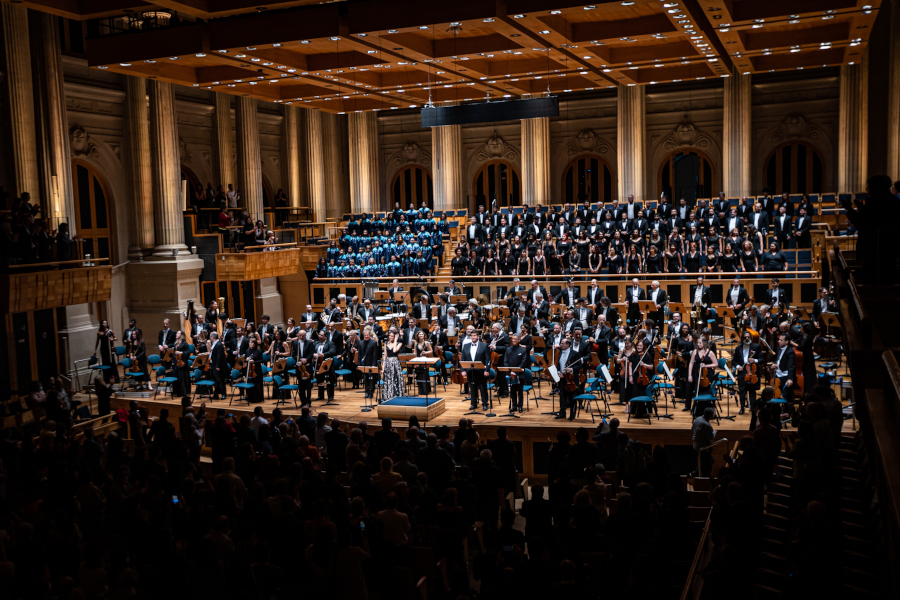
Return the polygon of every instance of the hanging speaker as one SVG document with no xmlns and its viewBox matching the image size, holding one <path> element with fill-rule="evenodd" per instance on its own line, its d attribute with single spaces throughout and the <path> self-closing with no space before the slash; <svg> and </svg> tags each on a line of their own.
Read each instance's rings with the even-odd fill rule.
<svg viewBox="0 0 900 600">
<path fill-rule="evenodd" d="M 481 123 L 505 121 L 545 117 L 555 117 L 559 115 L 559 102 L 556 96 L 540 98 L 439 107 L 421 109 L 421 126 L 426 127 L 432 127 L 448 125 Z"/>
</svg>

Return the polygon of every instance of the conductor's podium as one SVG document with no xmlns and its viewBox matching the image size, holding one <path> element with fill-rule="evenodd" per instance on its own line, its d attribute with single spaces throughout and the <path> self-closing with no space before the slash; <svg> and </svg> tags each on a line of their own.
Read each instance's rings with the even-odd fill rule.
<svg viewBox="0 0 900 600">
<path fill-rule="evenodd" d="M 390 399 L 379 404 L 376 409 L 379 418 L 387 417 L 401 419 L 407 419 L 412 416 L 416 416 L 421 422 L 431 420 L 442 414 L 445 410 L 445 403 L 443 398 L 437 398 L 418 396 L 402 396 Z"/>
</svg>

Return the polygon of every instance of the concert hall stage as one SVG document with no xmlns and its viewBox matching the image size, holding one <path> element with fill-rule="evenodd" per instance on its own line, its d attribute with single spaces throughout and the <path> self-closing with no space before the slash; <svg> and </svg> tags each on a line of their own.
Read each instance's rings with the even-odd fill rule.
<svg viewBox="0 0 900 600">
<path fill-rule="evenodd" d="M 555 441 L 557 432 L 562 429 L 568 430 L 574 439 L 575 430 L 580 427 L 587 427 L 592 435 L 601 421 L 599 415 L 592 421 L 590 413 L 582 412 L 573 422 L 544 414 L 558 407 L 558 403 L 550 399 L 549 385 L 542 385 L 542 392 L 549 399 L 536 401 L 531 397 L 529 408 L 517 418 L 508 416 L 508 399 L 495 400 L 493 411 L 497 417 L 485 417 L 479 407 L 478 414 L 469 415 L 469 402 L 465 400 L 459 386 L 451 384 L 445 389 L 439 385 L 436 393 L 444 405 L 444 413 L 422 424 L 429 430 L 440 425 L 448 425 L 453 431 L 461 418 L 470 418 L 483 438 L 494 438 L 498 426 L 506 426 L 510 439 L 516 442 L 521 458 L 520 472 L 533 480 L 546 480 L 550 439 Z M 634 418 L 629 422 L 625 407 L 611 402 L 610 413 L 621 421 L 620 430 L 644 444 L 691 447 L 691 418 L 679 402 L 676 409 L 669 402 L 667 411 L 673 418 Z M 313 395 L 313 416 L 326 411 L 330 418 L 339 418 L 343 425 L 352 427 L 363 421 L 367 422 L 370 434 L 381 427 L 377 409 L 362 413 L 365 402 L 361 391 L 348 388 L 336 390 L 335 404 L 327 407 Z M 723 415 L 730 411 L 735 420 L 722 419 L 713 425 L 718 432 L 717 439 L 727 438 L 729 448 L 749 432 L 750 414 L 737 415 L 737 407 L 727 395 L 722 402 Z M 262 406 L 267 417 L 276 408 L 274 399 L 267 398 L 262 405 L 251 405 L 223 400 L 212 401 L 196 396 L 194 406 L 206 401 L 208 409 L 224 409 L 238 419 L 245 414 L 252 417 L 256 406 Z M 155 417 L 161 408 L 169 408 L 172 418 L 180 414 L 180 400 L 160 395 L 154 400 L 152 392 L 149 398 L 138 399 Z M 299 416 L 301 410 L 292 403 L 280 407 L 287 417 Z M 407 426 L 407 418 L 393 418 L 393 424 L 402 435 Z M 113 408 L 128 407 L 128 398 L 112 398 Z M 724 453 L 726 444 L 721 444 L 715 448 L 717 457 Z M 845 430 L 851 430 L 851 421 L 845 421 Z M 209 410 L 210 421 L 215 417 L 215 410 Z M 660 402 L 660 416 L 666 413 Z M 784 433 L 792 434 L 795 430 L 787 428 Z"/>
</svg>

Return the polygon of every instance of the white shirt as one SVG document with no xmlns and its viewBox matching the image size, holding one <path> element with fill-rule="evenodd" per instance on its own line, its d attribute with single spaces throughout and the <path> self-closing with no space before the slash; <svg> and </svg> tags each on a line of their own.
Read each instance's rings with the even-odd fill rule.
<svg viewBox="0 0 900 600">
<path fill-rule="evenodd" d="M 240 197 L 236 191 L 231 190 L 226 192 L 226 196 L 229 208 L 237 208 L 237 202 Z"/>
<path fill-rule="evenodd" d="M 742 345 L 743 357 L 743 361 L 744 365 L 749 363 L 750 348 L 751 348 L 749 344 L 744 344 Z"/>
<path fill-rule="evenodd" d="M 778 293 L 778 289 L 774 289 L 773 292 L 773 307 L 778 307 L 779 303 L 780 294 Z"/>
<path fill-rule="evenodd" d="M 781 370 L 780 366 L 780 362 L 782 357 L 787 349 L 787 347 L 779 349 L 777 357 L 775 362 L 776 366 L 776 370 L 775 373 L 777 377 L 782 378 L 788 377 L 789 374 L 785 371 Z"/>
<path fill-rule="evenodd" d="M 474 344 L 470 342 L 470 353 L 471 361 L 475 362 L 475 358 L 477 351 L 477 344 Z"/>
<path fill-rule="evenodd" d="M 737 228 L 737 217 L 729 217 L 728 224 L 728 230 L 730 231 L 736 228 Z"/>
<path fill-rule="evenodd" d="M 567 361 L 570 349 L 562 351 L 560 356 L 559 365 L 560 371 L 566 368 Z"/>
<path fill-rule="evenodd" d="M 732 304 L 738 304 L 738 300 L 740 289 L 740 287 L 732 287 L 730 295 Z"/>
<path fill-rule="evenodd" d="M 633 203 L 627 203 L 627 212 L 629 220 L 634 219 L 635 215 L 635 204 Z"/>
<path fill-rule="evenodd" d="M 640 299 L 639 298 L 640 288 L 638 287 L 633 287 L 632 290 L 633 301 L 636 302 Z"/>
<path fill-rule="evenodd" d="M 656 289 L 651 291 L 651 300 L 655 303 L 657 303 L 657 297 L 660 289 Z"/>
<path fill-rule="evenodd" d="M 695 290 L 694 299 L 694 304 L 696 304 L 701 303 L 702 299 L 703 290 L 702 286 L 697 285 Z"/>
</svg>

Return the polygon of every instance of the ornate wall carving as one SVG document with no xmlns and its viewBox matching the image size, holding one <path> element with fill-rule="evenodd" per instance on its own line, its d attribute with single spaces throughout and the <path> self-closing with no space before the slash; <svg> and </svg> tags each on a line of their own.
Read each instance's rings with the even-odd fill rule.
<svg viewBox="0 0 900 600">
<path fill-rule="evenodd" d="M 521 176 L 522 172 L 521 149 L 506 141 L 495 131 L 483 144 L 473 149 L 467 149 L 468 163 L 466 171 L 465 182 L 467 193 L 471 193 L 472 186 L 476 174 L 483 164 L 492 160 L 503 160 L 512 163 Z"/>
<path fill-rule="evenodd" d="M 94 141 L 83 127 L 76 125 L 71 127 L 69 132 L 70 138 L 70 146 L 72 154 L 77 157 L 86 157 L 97 158 L 99 155 L 99 151 Z"/>
<path fill-rule="evenodd" d="M 825 178 L 823 182 L 824 192 L 833 188 L 835 179 L 834 146 L 832 135 L 818 123 L 799 113 L 790 113 L 779 123 L 767 129 L 759 136 L 753 159 L 754 175 L 759 192 L 765 184 L 766 178 L 765 174 L 766 166 L 765 161 L 774 150 L 783 143 L 791 141 L 805 141 L 817 148 L 824 163 Z"/>
<path fill-rule="evenodd" d="M 387 158 L 385 178 L 381 185 L 386 194 L 390 206 L 393 206 L 393 202 L 390 187 L 397 172 L 410 165 L 418 165 L 424 168 L 427 172 L 433 176 L 432 167 L 432 157 L 431 152 L 416 142 L 412 141 L 407 141 L 402 147 Z"/>
<path fill-rule="evenodd" d="M 654 140 L 651 144 L 651 154 L 645 179 L 647 183 L 647 197 L 652 198 L 659 195 L 658 182 L 658 173 L 663 162 L 672 153 L 681 150 L 692 150 L 707 157 L 714 167 L 715 189 L 722 190 L 722 158 L 721 139 L 707 130 L 699 128 L 688 120 L 686 115 L 684 120 L 668 134 Z"/>
</svg>

